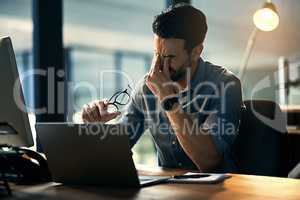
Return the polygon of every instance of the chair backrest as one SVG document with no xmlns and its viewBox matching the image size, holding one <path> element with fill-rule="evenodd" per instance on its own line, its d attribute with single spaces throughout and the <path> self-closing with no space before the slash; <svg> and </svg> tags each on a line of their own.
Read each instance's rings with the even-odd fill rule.
<svg viewBox="0 0 300 200">
<path fill-rule="evenodd" d="M 287 140 L 286 119 L 279 106 L 275 102 L 263 100 L 249 100 L 244 102 L 245 107 L 242 109 L 241 118 L 241 122 L 238 135 L 235 142 L 234 151 L 239 169 L 239 173 L 247 174 L 271 176 L 287 176 L 287 171 L 286 166 L 288 166 Z"/>
</svg>

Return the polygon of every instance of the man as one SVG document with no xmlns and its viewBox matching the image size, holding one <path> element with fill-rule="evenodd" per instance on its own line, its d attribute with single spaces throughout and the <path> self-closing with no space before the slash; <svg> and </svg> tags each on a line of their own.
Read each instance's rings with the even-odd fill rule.
<svg viewBox="0 0 300 200">
<path fill-rule="evenodd" d="M 198 169 L 204 172 L 233 172 L 237 170 L 232 147 L 238 131 L 241 106 L 242 102 L 240 81 L 230 72 L 224 68 L 205 62 L 200 58 L 203 48 L 203 44 L 207 30 L 206 17 L 201 11 L 189 5 L 177 5 L 169 8 L 156 17 L 152 25 L 154 34 L 154 54 L 151 69 L 142 83 L 138 85 L 133 97 L 121 119 L 121 123 L 126 124 L 132 128 L 130 132 L 130 142 L 133 147 L 145 130 L 149 129 L 153 137 L 158 156 L 159 166 L 174 168 Z M 82 118 L 87 122 L 107 122 L 121 113 L 108 113 L 106 103 L 101 101 L 88 104 L 83 110 Z"/>
</svg>

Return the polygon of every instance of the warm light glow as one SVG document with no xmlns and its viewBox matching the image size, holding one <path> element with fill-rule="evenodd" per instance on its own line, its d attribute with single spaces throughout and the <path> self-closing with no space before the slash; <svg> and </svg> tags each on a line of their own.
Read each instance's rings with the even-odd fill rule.
<svg viewBox="0 0 300 200">
<path fill-rule="evenodd" d="M 269 8 L 262 8 L 255 12 L 253 19 L 255 26 L 259 29 L 263 31 L 272 31 L 277 28 L 277 27 L 279 24 L 279 17 L 277 13 L 271 9 Z"/>
</svg>

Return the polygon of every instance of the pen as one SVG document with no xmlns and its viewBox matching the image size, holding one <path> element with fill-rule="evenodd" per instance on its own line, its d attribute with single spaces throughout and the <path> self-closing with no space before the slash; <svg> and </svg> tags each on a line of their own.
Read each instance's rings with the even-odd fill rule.
<svg viewBox="0 0 300 200">
<path fill-rule="evenodd" d="M 191 175 L 176 175 L 172 177 L 175 179 L 179 179 L 194 178 L 203 178 L 208 177 L 211 175 L 209 174 L 195 174 Z"/>
</svg>

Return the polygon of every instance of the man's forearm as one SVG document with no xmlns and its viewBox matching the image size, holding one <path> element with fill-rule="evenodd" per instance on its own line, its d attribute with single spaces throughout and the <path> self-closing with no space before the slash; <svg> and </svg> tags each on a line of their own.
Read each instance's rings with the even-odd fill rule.
<svg viewBox="0 0 300 200">
<path fill-rule="evenodd" d="M 180 143 L 184 150 L 190 158 L 201 171 L 208 171 L 216 167 L 220 162 L 222 160 L 220 155 L 218 153 L 211 137 L 211 136 L 206 133 L 203 133 L 198 125 L 194 126 L 197 122 L 192 119 L 191 116 L 181 110 L 179 104 L 177 104 L 175 109 L 166 113 L 173 129 Z"/>
</svg>

